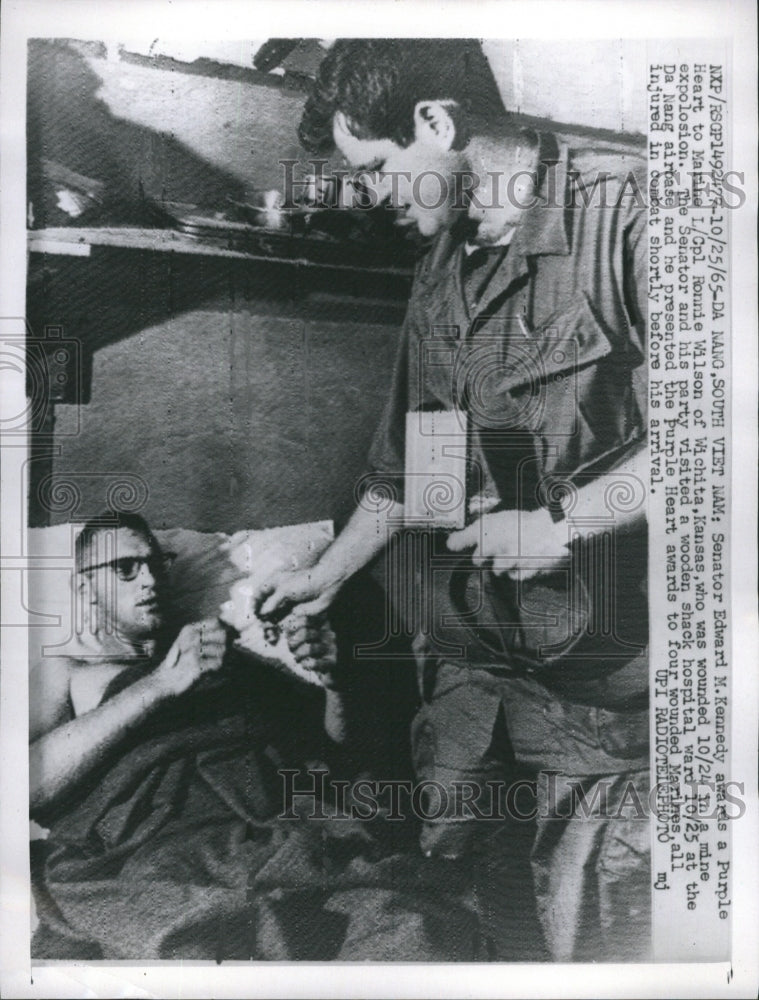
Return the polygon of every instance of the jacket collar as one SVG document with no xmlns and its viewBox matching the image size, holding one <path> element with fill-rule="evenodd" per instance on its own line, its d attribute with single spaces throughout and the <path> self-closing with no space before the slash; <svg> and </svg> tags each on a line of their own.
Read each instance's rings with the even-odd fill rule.
<svg viewBox="0 0 759 1000">
<path fill-rule="evenodd" d="M 568 255 L 570 251 L 570 239 L 567 222 L 567 213 L 564 206 L 567 184 L 569 151 L 566 142 L 559 143 L 553 134 L 545 133 L 540 136 L 539 158 L 541 163 L 546 167 L 540 188 L 536 196 L 536 204 L 525 211 L 523 222 L 517 229 L 510 252 L 526 256 L 549 255 Z"/>
</svg>

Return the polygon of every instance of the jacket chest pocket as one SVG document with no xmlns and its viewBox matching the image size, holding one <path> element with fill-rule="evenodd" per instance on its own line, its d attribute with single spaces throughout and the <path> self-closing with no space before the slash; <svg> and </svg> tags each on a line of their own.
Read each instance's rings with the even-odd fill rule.
<svg viewBox="0 0 759 1000">
<path fill-rule="evenodd" d="M 580 433 L 589 385 L 594 384 L 612 357 L 612 345 L 596 318 L 585 293 L 579 293 L 568 307 L 552 315 L 538 327 L 532 329 L 522 320 L 510 324 L 508 331 L 494 323 L 479 330 L 460 353 L 454 379 L 460 398 L 464 399 L 474 424 L 483 429 L 514 430 L 557 439 L 557 443 Z"/>
</svg>

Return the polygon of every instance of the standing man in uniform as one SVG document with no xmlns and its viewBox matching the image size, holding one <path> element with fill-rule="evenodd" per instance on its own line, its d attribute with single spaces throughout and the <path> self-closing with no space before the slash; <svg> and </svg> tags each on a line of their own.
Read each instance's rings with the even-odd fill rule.
<svg viewBox="0 0 759 1000">
<path fill-rule="evenodd" d="M 335 44 L 323 62 L 300 127 L 302 144 L 320 154 L 335 146 L 352 168 L 376 170 L 402 220 L 434 240 L 417 269 L 387 404 L 370 452 L 367 487 L 349 523 L 313 569 L 274 577 L 261 595 L 261 616 L 275 616 L 297 604 L 304 613 L 323 610 L 350 576 L 376 556 L 401 531 L 414 478 L 408 475 L 409 436 L 423 414 L 442 415 L 448 436 L 438 444 L 465 455 L 459 484 L 465 493 L 466 525 L 450 532 L 421 532 L 419 581 L 410 588 L 428 614 L 403 606 L 413 629 L 422 704 L 411 734 L 417 775 L 453 790 L 466 784 L 468 799 L 423 826 L 422 848 L 426 854 L 460 859 L 489 839 L 507 853 L 509 841 L 492 837 L 486 791 L 514 814 L 508 783 L 527 771 L 537 792 L 531 864 L 538 911 L 548 949 L 557 961 L 645 959 L 650 939 L 648 699 L 646 545 L 642 467 L 646 429 L 645 335 L 647 273 L 645 219 L 636 172 L 645 167 L 636 157 L 572 151 L 555 136 L 523 129 L 469 90 L 468 56 L 456 61 L 450 42 L 346 39 Z"/>
</svg>

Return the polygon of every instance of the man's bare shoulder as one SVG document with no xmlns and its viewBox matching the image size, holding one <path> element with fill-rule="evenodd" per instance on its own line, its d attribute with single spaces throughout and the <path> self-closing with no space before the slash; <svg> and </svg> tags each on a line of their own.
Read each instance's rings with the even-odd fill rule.
<svg viewBox="0 0 759 1000">
<path fill-rule="evenodd" d="M 84 662 L 80 659 L 69 655 L 59 654 L 61 655 L 44 656 L 32 662 L 30 668 L 30 690 L 32 679 L 45 683 L 52 683 L 64 677 L 70 678 L 72 671 Z"/>
<path fill-rule="evenodd" d="M 38 735 L 99 706 L 111 681 L 130 666 L 132 661 L 127 658 L 104 656 L 81 657 L 61 655 L 44 659 L 34 666 L 30 675 L 30 731 L 33 718 L 37 718 L 42 727 Z"/>
</svg>

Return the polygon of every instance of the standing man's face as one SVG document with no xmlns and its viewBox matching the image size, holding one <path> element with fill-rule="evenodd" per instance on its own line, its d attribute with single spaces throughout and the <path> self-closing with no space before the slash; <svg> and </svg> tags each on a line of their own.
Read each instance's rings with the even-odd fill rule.
<svg viewBox="0 0 759 1000">
<path fill-rule="evenodd" d="M 358 170 L 377 171 L 380 176 L 379 185 L 373 185 L 381 201 L 388 201 L 398 212 L 398 226 L 415 226 L 423 236 L 432 236 L 453 222 L 457 212 L 454 175 L 466 166 L 461 153 L 452 149 L 456 130 L 443 102 L 419 102 L 415 110 L 415 138 L 406 148 L 389 139 L 361 139 L 354 135 L 344 115 L 338 111 L 333 121 L 333 135 L 336 146 L 351 168 Z"/>
<path fill-rule="evenodd" d="M 165 572 L 165 558 L 161 552 L 139 533 L 127 528 L 120 528 L 116 531 L 96 535 L 90 548 L 80 575 L 89 582 L 88 593 L 100 628 L 105 628 L 129 642 L 146 641 L 156 635 L 164 620 Z"/>
</svg>

